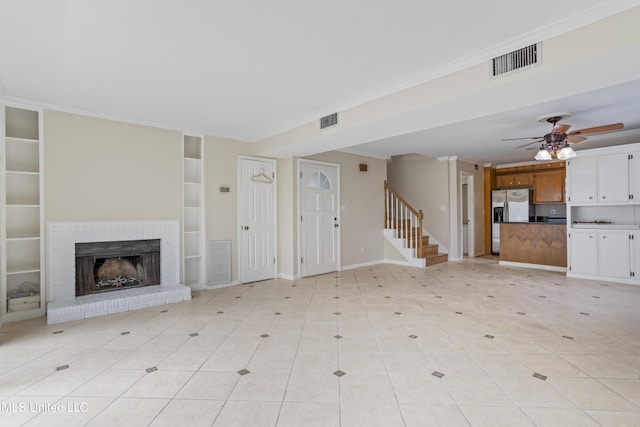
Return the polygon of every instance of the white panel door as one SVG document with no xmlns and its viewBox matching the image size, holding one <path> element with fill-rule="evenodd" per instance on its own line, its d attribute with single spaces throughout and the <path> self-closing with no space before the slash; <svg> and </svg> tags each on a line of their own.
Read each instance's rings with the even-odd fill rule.
<svg viewBox="0 0 640 427">
<path fill-rule="evenodd" d="M 339 242 L 340 236 L 339 205 L 339 174 L 338 165 L 333 165 L 300 160 L 299 207 L 301 215 L 300 230 L 301 276 L 305 277 L 339 270 Z"/>
<path fill-rule="evenodd" d="M 275 162 L 270 160 L 241 159 L 240 224 L 240 279 L 244 283 L 275 278 Z"/>
</svg>

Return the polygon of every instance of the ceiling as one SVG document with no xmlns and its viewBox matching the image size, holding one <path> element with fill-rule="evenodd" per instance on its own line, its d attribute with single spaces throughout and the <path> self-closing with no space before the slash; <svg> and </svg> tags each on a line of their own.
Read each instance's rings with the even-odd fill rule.
<svg viewBox="0 0 640 427">
<path fill-rule="evenodd" d="M 0 0 L 0 94 L 8 99 L 32 102 L 45 107 L 255 142 L 337 111 L 341 111 L 422 82 L 452 64 L 463 64 L 471 58 L 490 57 L 507 52 L 514 42 L 534 41 L 539 34 L 554 36 L 639 4 L 632 0 L 539 0 L 535 2 L 451 0 L 437 3 L 413 0 L 328 0 L 312 3 L 290 0 L 255 1 L 221 0 L 95 0 Z M 622 121 L 626 130 L 615 134 L 619 143 L 638 142 L 640 85 L 637 81 L 593 91 L 536 99 L 480 117 L 457 117 L 454 105 L 445 121 L 418 129 L 395 122 L 392 134 L 369 131 L 354 139 L 350 151 L 382 157 L 410 153 L 444 156 L 454 155 L 482 163 L 504 163 L 529 160 L 535 152 L 515 149 L 519 141 L 503 142 L 502 138 L 543 136 L 551 126 L 536 122 L 538 116 L 556 111 L 571 111 L 573 129 Z M 585 148 L 610 143 L 612 135 L 591 137 L 579 145 Z M 319 149 L 306 147 L 298 155 Z M 477 100 L 490 104 L 492 96 Z"/>
</svg>

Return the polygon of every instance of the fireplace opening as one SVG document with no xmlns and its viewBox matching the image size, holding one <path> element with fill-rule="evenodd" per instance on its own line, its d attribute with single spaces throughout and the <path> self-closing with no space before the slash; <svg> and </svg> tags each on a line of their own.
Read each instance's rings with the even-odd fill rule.
<svg viewBox="0 0 640 427">
<path fill-rule="evenodd" d="M 89 294 L 113 291 L 129 288 L 156 285 L 160 285 L 160 239 L 153 239 L 149 240 L 140 240 L 76 243 L 75 248 L 76 272 L 76 297 Z"/>
</svg>

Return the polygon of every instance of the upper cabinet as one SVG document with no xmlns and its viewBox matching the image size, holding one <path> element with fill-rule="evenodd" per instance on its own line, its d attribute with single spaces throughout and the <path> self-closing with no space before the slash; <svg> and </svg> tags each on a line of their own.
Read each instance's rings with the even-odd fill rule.
<svg viewBox="0 0 640 427">
<path fill-rule="evenodd" d="M 555 170 L 543 171 L 535 173 L 533 181 L 534 185 L 534 203 L 538 204 L 545 203 L 560 203 L 564 202 L 565 184 L 565 169 L 557 169 Z"/>
<path fill-rule="evenodd" d="M 523 172 L 519 173 L 513 173 L 496 176 L 496 184 L 498 188 L 528 187 L 533 185 L 534 181 L 533 173 L 529 172 Z"/>
<path fill-rule="evenodd" d="M 565 199 L 565 162 L 554 162 L 545 164 L 511 167 L 507 168 L 497 169 L 496 174 L 496 188 L 509 188 L 528 187 L 534 189 L 534 203 L 563 203 Z"/>
<path fill-rule="evenodd" d="M 633 182 L 639 172 L 634 162 L 637 155 L 625 151 L 616 153 L 604 153 L 600 155 L 578 157 L 569 161 L 567 165 L 567 173 L 570 174 L 569 201 L 573 204 L 624 204 L 633 203 L 634 199 L 633 191 L 637 192 L 639 188 L 637 184 Z"/>
</svg>

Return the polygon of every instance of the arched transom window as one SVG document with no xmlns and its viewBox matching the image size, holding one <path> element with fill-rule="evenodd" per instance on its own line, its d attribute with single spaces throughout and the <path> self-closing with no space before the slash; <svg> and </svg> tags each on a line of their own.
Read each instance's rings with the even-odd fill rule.
<svg viewBox="0 0 640 427">
<path fill-rule="evenodd" d="M 331 190 L 331 183 L 328 177 L 324 173 L 320 172 L 315 172 L 309 176 L 306 186 L 308 188 L 320 189 L 327 190 Z"/>
</svg>

